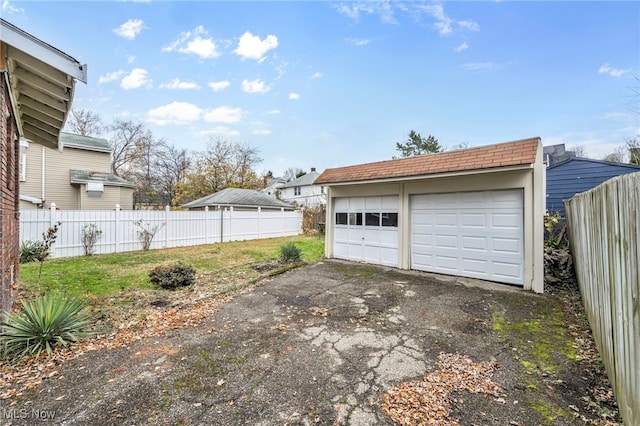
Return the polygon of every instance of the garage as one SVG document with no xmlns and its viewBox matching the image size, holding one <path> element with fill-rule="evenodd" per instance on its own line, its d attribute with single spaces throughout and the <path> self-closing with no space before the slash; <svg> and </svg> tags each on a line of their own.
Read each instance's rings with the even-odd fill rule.
<svg viewBox="0 0 640 426">
<path fill-rule="evenodd" d="M 540 137 L 439 153 L 327 169 L 317 178 L 315 184 L 327 187 L 327 211 L 325 233 L 325 256 L 410 270 L 487 280 L 493 282 L 520 286 L 524 289 L 543 293 L 544 209 L 544 167 Z"/>
<path fill-rule="evenodd" d="M 412 195 L 411 200 L 411 269 L 475 278 L 510 284 L 523 285 L 524 274 L 523 229 L 523 197 L 522 190 L 501 190 L 435 194 Z"/>
<path fill-rule="evenodd" d="M 336 258 L 348 260 L 360 261 L 389 266 L 398 266 L 398 196 L 371 196 L 369 197 L 343 197 L 335 199 L 335 227 L 334 254 Z"/>
</svg>

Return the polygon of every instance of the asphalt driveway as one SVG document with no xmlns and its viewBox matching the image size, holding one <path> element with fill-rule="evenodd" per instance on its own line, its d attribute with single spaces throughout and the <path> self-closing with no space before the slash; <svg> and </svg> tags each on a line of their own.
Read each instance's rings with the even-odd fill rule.
<svg viewBox="0 0 640 426">
<path fill-rule="evenodd" d="M 551 296 L 530 294 L 504 285 L 419 273 L 403 273 L 393 269 L 333 261 L 328 261 L 299 268 L 269 279 L 245 293 L 238 295 L 199 325 L 144 339 L 118 349 L 94 351 L 63 365 L 55 376 L 0 410 L 4 424 L 26 424 L 105 425 L 176 424 L 191 425 L 266 425 L 307 424 L 390 425 L 394 423 L 380 407 L 384 393 L 396 384 L 416 380 L 437 369 L 439 353 L 463 355 L 478 363 L 497 360 L 492 379 L 504 392 L 503 398 L 468 392 L 455 392 L 448 419 L 467 425 L 501 425 L 582 424 L 599 416 L 589 411 L 590 375 L 579 355 L 580 348 L 572 336 L 559 300 Z"/>
</svg>

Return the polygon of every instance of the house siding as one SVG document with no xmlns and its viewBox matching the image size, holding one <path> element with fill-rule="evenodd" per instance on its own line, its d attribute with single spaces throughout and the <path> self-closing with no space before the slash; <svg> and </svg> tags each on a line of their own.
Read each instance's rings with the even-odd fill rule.
<svg viewBox="0 0 640 426">
<path fill-rule="evenodd" d="M 566 162 L 547 168 L 546 175 L 546 210 L 550 212 L 559 212 L 563 217 L 565 213 L 563 201 L 571 198 L 576 194 L 589 190 L 614 177 L 630 173 L 640 172 L 640 166 L 611 163 L 586 159 L 574 158 Z"/>
<path fill-rule="evenodd" d="M 0 320 L 11 308 L 16 294 L 19 269 L 19 234 L 18 171 L 17 164 L 19 151 L 17 123 L 11 107 L 5 73 L 0 74 L 0 110 L 2 114 L 0 121 L 0 135 L 2 139 L 2 151 L 0 155 L 1 168 L 0 173 L 0 183 L 1 187 L 0 198 L 1 209 L 0 218 Z"/>
<path fill-rule="evenodd" d="M 110 172 L 110 154 L 106 152 L 93 151 L 85 149 L 77 149 L 68 145 L 61 151 L 45 147 L 32 143 L 26 150 L 27 158 L 27 179 L 22 183 L 21 194 L 37 198 L 44 199 L 45 207 L 49 207 L 50 203 L 54 202 L 59 208 L 67 210 L 87 209 L 94 210 L 113 209 L 117 203 L 125 210 L 133 210 L 133 188 L 105 185 L 103 194 L 98 197 L 90 197 L 87 193 L 85 184 L 70 184 L 70 169 L 75 169 L 106 173 Z M 29 201 L 21 201 L 20 206 L 24 209 L 34 209 L 38 207 Z M 44 191 L 42 175 L 43 161 L 45 170 Z"/>
</svg>

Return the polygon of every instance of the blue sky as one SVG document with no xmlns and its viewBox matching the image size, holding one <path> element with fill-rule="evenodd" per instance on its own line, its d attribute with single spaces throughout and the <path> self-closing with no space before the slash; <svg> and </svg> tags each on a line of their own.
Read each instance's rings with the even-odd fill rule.
<svg viewBox="0 0 640 426">
<path fill-rule="evenodd" d="M 272 170 L 277 176 L 290 167 L 322 169 L 389 159 L 396 154 L 395 142 L 404 141 L 412 128 L 425 136 L 432 134 L 447 148 L 464 142 L 473 147 L 540 135 L 544 145 L 563 143 L 570 147 L 580 144 L 591 158 L 601 158 L 640 133 L 639 99 L 632 96 L 640 85 L 640 2 L 423 2 L 419 1 L 353 2 L 287 1 L 274 2 L 98 1 L 2 1 L 3 18 L 88 65 L 89 84 L 77 83 L 74 107 L 95 110 L 108 123 L 115 118 L 144 122 L 157 138 L 165 138 L 170 144 L 196 151 L 204 150 L 210 137 L 218 136 L 258 148 L 263 161 L 256 171 Z"/>
</svg>

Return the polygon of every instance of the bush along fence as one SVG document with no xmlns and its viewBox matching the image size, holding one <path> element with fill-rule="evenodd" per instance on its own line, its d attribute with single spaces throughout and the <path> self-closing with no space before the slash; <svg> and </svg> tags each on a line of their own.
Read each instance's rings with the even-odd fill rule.
<svg viewBox="0 0 640 426">
<path fill-rule="evenodd" d="M 100 254 L 140 250 L 188 246 L 234 241 L 258 239 L 298 235 L 302 233 L 302 213 L 297 211 L 273 210 L 234 210 L 233 207 L 217 210 L 205 208 L 201 211 L 173 211 L 167 206 L 164 211 L 122 210 L 117 204 L 114 210 L 88 211 L 73 211 L 57 210 L 53 202 L 51 208 L 44 210 L 22 210 L 20 217 L 20 242 L 42 240 L 44 234 L 55 224 L 60 223 L 56 241 L 51 250 L 51 257 L 70 257 L 86 255 L 87 231 L 92 232 L 95 240 L 91 248 L 91 253 Z"/>
<path fill-rule="evenodd" d="M 640 255 L 639 247 L 640 233 L 640 173 L 634 173 L 611 179 L 589 191 L 577 195 L 565 202 L 565 208 L 577 278 L 586 312 L 597 345 L 619 406 L 625 425 L 640 425 Z"/>
</svg>

